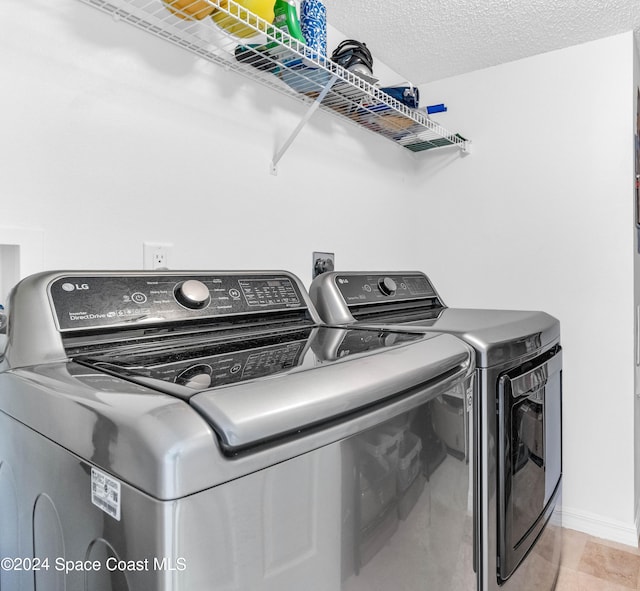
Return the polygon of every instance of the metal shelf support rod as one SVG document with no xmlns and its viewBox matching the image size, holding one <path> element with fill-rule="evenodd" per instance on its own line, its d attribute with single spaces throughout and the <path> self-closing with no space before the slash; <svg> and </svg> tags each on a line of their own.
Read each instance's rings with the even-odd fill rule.
<svg viewBox="0 0 640 591">
<path fill-rule="evenodd" d="M 277 173 L 277 164 L 282 157 L 286 152 L 297 136 L 318 108 L 337 79 L 337 75 L 333 75 L 326 85 L 315 100 L 283 145 L 275 154 L 271 163 L 271 174 L 275 176 Z"/>
</svg>

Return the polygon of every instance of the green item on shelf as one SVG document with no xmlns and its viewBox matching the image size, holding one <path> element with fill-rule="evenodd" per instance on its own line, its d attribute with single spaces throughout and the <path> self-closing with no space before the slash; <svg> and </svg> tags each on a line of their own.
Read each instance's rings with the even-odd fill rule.
<svg viewBox="0 0 640 591">
<path fill-rule="evenodd" d="M 281 30 L 302 43 L 305 43 L 305 39 L 302 33 L 295 0 L 276 0 L 274 6 L 274 18 L 273 23 L 277 29 Z M 279 36 L 275 33 L 276 39 L 280 40 Z"/>
</svg>

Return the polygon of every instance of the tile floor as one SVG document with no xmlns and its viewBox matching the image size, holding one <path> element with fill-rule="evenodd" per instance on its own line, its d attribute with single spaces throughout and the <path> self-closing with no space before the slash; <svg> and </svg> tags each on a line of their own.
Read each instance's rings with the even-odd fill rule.
<svg viewBox="0 0 640 591">
<path fill-rule="evenodd" d="M 556 591 L 615 591 L 640 590 L 640 549 L 596 538 L 577 531 L 565 529 L 563 533 L 563 543 L 561 563 L 561 568 L 556 587 Z"/>
</svg>

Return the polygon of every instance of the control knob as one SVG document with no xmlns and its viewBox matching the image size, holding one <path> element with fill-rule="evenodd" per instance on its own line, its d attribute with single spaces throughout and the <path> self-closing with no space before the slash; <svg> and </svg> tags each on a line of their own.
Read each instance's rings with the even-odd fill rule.
<svg viewBox="0 0 640 591">
<path fill-rule="evenodd" d="M 381 293 L 387 296 L 390 296 L 395 294 L 397 288 L 397 284 L 392 278 L 388 277 L 384 277 L 379 279 L 378 283 L 378 287 Z"/>
<path fill-rule="evenodd" d="M 200 364 L 198 365 L 194 365 L 181 372 L 175 379 L 176 383 L 190 388 L 198 390 L 210 387 L 212 383 L 212 369 L 209 365 Z"/>
<path fill-rule="evenodd" d="M 176 299 L 180 304 L 190 309 L 201 309 L 207 306 L 210 301 L 210 295 L 208 287 L 203 282 L 196 280 L 187 280 L 177 285 L 174 291 Z"/>
<path fill-rule="evenodd" d="M 397 333 L 390 332 L 383 335 L 383 345 L 386 347 L 390 347 L 394 345 L 395 345 L 399 338 L 399 334 Z"/>
</svg>

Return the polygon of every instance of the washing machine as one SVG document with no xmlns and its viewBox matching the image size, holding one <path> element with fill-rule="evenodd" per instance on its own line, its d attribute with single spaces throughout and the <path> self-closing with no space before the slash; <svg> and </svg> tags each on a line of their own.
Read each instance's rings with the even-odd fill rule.
<svg viewBox="0 0 640 591">
<path fill-rule="evenodd" d="M 382 329 L 333 328 L 322 325 L 301 282 L 288 272 L 160 272 L 62 271 L 37 274 L 22 280 L 11 293 L 0 361 L 0 590 L 5 591 L 354 591 L 423 590 L 444 550 L 423 545 L 426 533 L 440 526 L 426 458 L 437 443 L 427 413 L 434 399 L 469 390 L 474 374 L 473 350 L 454 336 Z"/>
<path fill-rule="evenodd" d="M 318 276 L 310 287 L 310 296 L 321 318 L 330 325 L 348 327 L 382 327 L 453 335 L 470 345 L 475 351 L 476 377 L 470 415 L 465 410 L 464 402 L 445 394 L 433 405 L 434 433 L 445 445 L 450 463 L 457 457 L 464 458 L 468 447 L 472 461 L 473 524 L 469 534 L 474 540 L 474 565 L 479 590 L 548 591 L 554 588 L 559 570 L 561 542 L 560 510 L 562 483 L 562 355 L 559 321 L 546 312 L 448 308 L 427 276 L 420 272 L 329 272 Z"/>
</svg>

